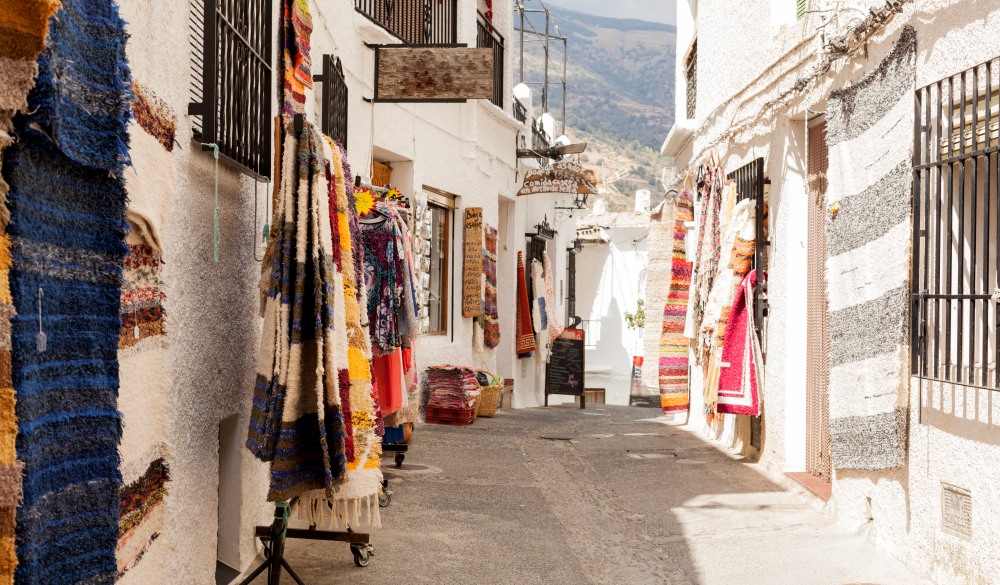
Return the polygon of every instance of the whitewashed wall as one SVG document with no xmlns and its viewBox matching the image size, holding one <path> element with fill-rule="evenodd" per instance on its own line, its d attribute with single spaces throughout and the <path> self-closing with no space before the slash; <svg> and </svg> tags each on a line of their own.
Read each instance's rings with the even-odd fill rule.
<svg viewBox="0 0 1000 585">
<path fill-rule="evenodd" d="M 782 0 L 752 0 L 740 3 L 700 0 L 696 25 L 683 1 L 678 4 L 678 42 L 692 37 L 697 28 L 699 61 L 698 118 L 702 125 L 678 155 L 678 169 L 699 161 L 709 147 L 722 155 L 728 171 L 757 156 L 765 156 L 770 185 L 771 255 L 769 286 L 770 317 L 766 332 L 767 364 L 764 395 L 765 429 L 762 464 L 776 471 L 801 471 L 804 467 L 805 423 L 804 385 L 805 377 L 806 211 L 803 178 L 805 163 L 803 132 L 804 110 L 825 111 L 828 92 L 858 80 L 887 54 L 905 24 L 917 30 L 917 88 L 1000 55 L 1000 6 L 975 0 L 917 0 L 869 42 L 867 53 L 841 62 L 811 90 L 794 97 L 772 114 L 759 115 L 764 104 L 790 88 L 817 61 L 817 42 L 806 39 L 819 25 L 819 15 L 810 15 L 800 22 L 786 16 L 795 3 Z M 1000 469 L 982 463 L 1000 458 L 1000 429 L 996 423 L 937 413 L 920 413 L 918 384 L 915 380 L 911 392 L 908 465 L 889 472 L 837 471 L 829 511 L 845 526 L 863 531 L 874 542 L 935 583 L 986 584 L 1000 582 L 1000 528 L 994 520 L 1000 512 Z M 972 491 L 973 537 L 969 542 L 941 532 L 941 487 L 943 482 Z M 677 111 L 684 112 L 681 71 L 684 46 L 679 45 Z M 743 123 L 749 130 L 723 137 L 724 132 Z M 980 392 L 967 398 L 986 404 L 988 394 Z M 885 4 L 875 0 L 856 2 L 862 8 Z M 693 380 L 693 392 L 699 392 L 700 380 Z"/>
</svg>

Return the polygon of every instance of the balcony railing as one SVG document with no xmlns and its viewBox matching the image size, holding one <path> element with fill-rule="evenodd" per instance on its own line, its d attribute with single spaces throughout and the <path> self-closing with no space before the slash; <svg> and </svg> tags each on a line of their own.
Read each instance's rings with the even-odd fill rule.
<svg viewBox="0 0 1000 585">
<path fill-rule="evenodd" d="M 532 150 L 539 151 L 547 150 L 550 146 L 548 138 L 542 126 L 540 119 L 536 119 L 532 125 Z"/>
<path fill-rule="evenodd" d="M 491 48 L 494 56 L 494 78 L 492 103 L 503 110 L 504 106 L 504 38 L 483 13 L 479 12 L 477 20 L 477 48 Z"/>
<path fill-rule="evenodd" d="M 513 114 L 515 119 L 521 123 L 525 123 L 527 119 L 527 111 L 525 107 L 521 103 L 521 102 L 515 99 L 513 105 Z"/>
<path fill-rule="evenodd" d="M 407 44 L 455 44 L 457 40 L 457 0 L 355 0 L 356 10 L 400 39 Z"/>
</svg>

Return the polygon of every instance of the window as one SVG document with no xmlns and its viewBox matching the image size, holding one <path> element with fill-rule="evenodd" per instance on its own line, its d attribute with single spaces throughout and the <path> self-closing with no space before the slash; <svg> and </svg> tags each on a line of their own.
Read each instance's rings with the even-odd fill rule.
<svg viewBox="0 0 1000 585">
<path fill-rule="evenodd" d="M 188 111 L 194 118 L 194 139 L 202 144 L 218 144 L 220 155 L 251 176 L 266 179 L 271 175 L 271 90 L 272 86 L 271 49 L 271 2 L 267 0 L 193 0 L 191 6 L 191 41 L 195 48 L 192 65 L 193 79 L 193 99 Z"/>
<path fill-rule="evenodd" d="M 457 0 L 355 0 L 356 11 L 381 26 L 407 44 L 455 44 L 457 40 Z"/>
<path fill-rule="evenodd" d="M 796 16 L 797 20 L 801 20 L 805 16 L 807 9 L 807 0 L 796 0 Z"/>
<path fill-rule="evenodd" d="M 696 115 L 697 85 L 697 38 L 693 43 L 685 64 L 686 86 L 686 115 L 687 119 L 694 119 Z"/>
<path fill-rule="evenodd" d="M 430 214 L 430 245 L 427 254 L 429 260 L 428 311 L 429 323 L 427 333 L 443 335 L 448 332 L 451 289 L 450 279 L 452 226 L 453 211 L 455 207 L 455 196 L 439 190 L 430 188 L 425 185 L 424 190 L 428 192 L 428 210 Z"/>
<path fill-rule="evenodd" d="M 322 132 L 347 149 L 348 113 L 348 89 L 341 61 L 331 55 L 324 55 L 322 61 L 322 74 L 314 76 L 314 80 L 321 83 L 322 99 Z"/>
<path fill-rule="evenodd" d="M 505 63 L 504 48 L 504 38 L 484 14 L 479 12 L 477 22 L 477 48 L 492 48 L 494 59 L 493 95 L 491 102 L 499 108 L 504 109 L 504 67 Z"/>
<path fill-rule="evenodd" d="M 997 299 L 1000 250 L 998 233 L 998 154 L 999 146 L 997 89 L 1000 85 L 1000 57 L 917 90 L 913 190 L 914 248 L 912 274 L 912 338 L 914 374 L 921 378 L 979 388 L 997 389 L 1000 384 L 997 369 L 1000 347 L 997 336 Z"/>
</svg>

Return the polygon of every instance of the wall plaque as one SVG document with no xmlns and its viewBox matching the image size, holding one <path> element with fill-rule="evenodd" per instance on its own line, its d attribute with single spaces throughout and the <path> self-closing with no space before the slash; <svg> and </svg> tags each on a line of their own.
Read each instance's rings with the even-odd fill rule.
<svg viewBox="0 0 1000 585">
<path fill-rule="evenodd" d="M 465 213 L 464 254 L 462 312 L 464 317 L 477 317 L 482 315 L 483 305 L 483 294 L 482 290 L 483 274 L 483 225 L 482 208 L 466 208 Z"/>
<path fill-rule="evenodd" d="M 389 46 L 376 46 L 374 102 L 453 102 L 471 99 L 492 99 L 494 87 L 494 54 L 491 48 L 471 48 L 453 45 L 435 46 L 416 46 L 393 45 Z"/>
<path fill-rule="evenodd" d="M 942 483 L 942 500 L 941 504 L 942 514 L 942 530 L 946 533 L 968 540 L 972 538 L 972 494 L 967 490 Z"/>
</svg>

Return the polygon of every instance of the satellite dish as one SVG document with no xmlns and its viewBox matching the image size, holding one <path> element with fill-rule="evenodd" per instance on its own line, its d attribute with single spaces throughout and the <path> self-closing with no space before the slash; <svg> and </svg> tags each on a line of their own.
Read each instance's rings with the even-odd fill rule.
<svg viewBox="0 0 1000 585">
<path fill-rule="evenodd" d="M 555 139 L 554 144 L 557 146 L 565 146 L 571 143 L 570 139 L 567 136 L 563 135 Z"/>
</svg>

